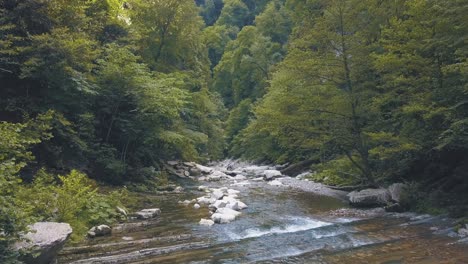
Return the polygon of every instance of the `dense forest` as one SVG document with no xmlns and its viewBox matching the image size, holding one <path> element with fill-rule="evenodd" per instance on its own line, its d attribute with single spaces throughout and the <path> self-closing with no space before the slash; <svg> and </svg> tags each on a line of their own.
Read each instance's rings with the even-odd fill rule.
<svg viewBox="0 0 468 264">
<path fill-rule="evenodd" d="M 96 183 L 118 185 L 164 178 L 162 162 L 175 159 L 203 162 L 231 157 L 267 163 L 306 164 L 313 172 L 311 179 L 331 185 L 381 186 L 394 182 L 408 182 L 413 188 L 412 206 L 418 210 L 452 213 L 462 217 L 468 210 L 468 5 L 465 0 L 196 0 L 0 0 L 0 262 L 10 258 L 8 247 L 29 222 L 36 220 L 75 221 L 75 225 L 84 230 L 91 224 L 113 217 L 111 210 L 100 219 L 86 220 L 86 212 L 117 205 L 122 193 L 101 194 L 95 190 Z M 76 201 L 72 209 L 66 202 Z"/>
</svg>

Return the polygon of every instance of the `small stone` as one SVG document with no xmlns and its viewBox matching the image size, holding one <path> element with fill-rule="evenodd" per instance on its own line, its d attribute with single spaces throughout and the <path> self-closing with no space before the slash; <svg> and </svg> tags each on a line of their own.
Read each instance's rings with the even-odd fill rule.
<svg viewBox="0 0 468 264">
<path fill-rule="evenodd" d="M 88 237 L 92 238 L 102 236 L 110 235 L 112 230 L 111 227 L 110 227 L 106 225 L 100 225 L 98 226 L 92 227 L 88 232 Z"/>
<path fill-rule="evenodd" d="M 196 204 L 192 207 L 194 207 L 194 209 L 200 209 L 201 206 L 198 204 Z"/>
<path fill-rule="evenodd" d="M 155 208 L 151 209 L 144 209 L 140 211 L 135 213 L 136 217 L 139 219 L 148 219 L 153 218 L 160 215 L 161 214 L 161 210 L 158 208 Z"/>
<path fill-rule="evenodd" d="M 128 237 L 124 236 L 123 238 L 122 236 L 122 240 L 127 241 L 131 241 L 135 239 L 132 237 Z"/>
<path fill-rule="evenodd" d="M 212 220 L 208 219 L 201 219 L 199 223 L 200 225 L 207 226 L 211 226 L 215 224 L 216 223 Z"/>
</svg>

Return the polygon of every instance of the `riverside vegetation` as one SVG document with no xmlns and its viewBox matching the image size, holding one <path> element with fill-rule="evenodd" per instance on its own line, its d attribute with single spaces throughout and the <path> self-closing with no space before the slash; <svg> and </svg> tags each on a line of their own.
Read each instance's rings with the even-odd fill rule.
<svg viewBox="0 0 468 264">
<path fill-rule="evenodd" d="M 114 207 L 128 205 L 124 185 L 140 190 L 168 183 L 163 161 L 175 159 L 200 162 L 231 157 L 266 163 L 297 164 L 313 172 L 309 177 L 315 181 L 338 186 L 387 186 L 395 182 L 406 182 L 411 188 L 406 204 L 413 210 L 435 213 L 449 213 L 454 217 L 466 217 L 468 202 L 468 3 L 464 0 L 404 0 L 388 1 L 366 0 L 93 0 L 0 0 L 0 263 L 15 262 L 18 253 L 9 250 L 28 224 L 38 221 L 63 221 L 72 224 L 74 240 L 82 239 L 90 226 L 118 221 L 121 216 Z M 98 186 L 111 185 L 119 190 L 112 192 L 99 190 Z"/>
</svg>

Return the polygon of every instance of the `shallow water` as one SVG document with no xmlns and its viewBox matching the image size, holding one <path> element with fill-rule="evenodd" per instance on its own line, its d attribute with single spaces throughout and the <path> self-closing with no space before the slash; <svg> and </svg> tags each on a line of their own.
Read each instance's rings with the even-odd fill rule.
<svg viewBox="0 0 468 264">
<path fill-rule="evenodd" d="M 72 263 L 79 260 L 83 263 L 388 263 L 468 263 L 467 245 L 451 244 L 457 240 L 444 235 L 436 235 L 429 229 L 435 225 L 442 227 L 449 224 L 449 220 L 438 218 L 423 218 L 410 220 L 411 215 L 386 215 L 368 219 L 356 217 L 340 217 L 330 212 L 337 209 L 347 207 L 346 203 L 337 199 L 294 190 L 286 187 L 271 186 L 263 182 L 251 182 L 247 186 L 229 186 L 230 182 L 208 183 L 214 187 L 226 186 L 241 191 L 238 198 L 249 206 L 236 221 L 228 224 L 209 227 L 197 225 L 200 218 L 209 218 L 208 208 L 204 207 L 196 211 L 192 206 L 181 205 L 176 201 L 195 198 L 203 195 L 192 182 L 188 184 L 187 194 L 156 196 L 146 195 L 138 207 L 142 208 L 157 207 L 162 208 L 162 214 L 159 219 L 148 222 L 143 226 L 131 228 L 127 231 L 114 234 L 110 237 L 94 239 L 66 248 L 60 256 L 59 263 Z M 96 257 L 122 255 L 146 249 L 165 249 L 160 252 L 125 261 L 96 260 Z M 132 241 L 122 240 L 132 237 Z"/>
</svg>

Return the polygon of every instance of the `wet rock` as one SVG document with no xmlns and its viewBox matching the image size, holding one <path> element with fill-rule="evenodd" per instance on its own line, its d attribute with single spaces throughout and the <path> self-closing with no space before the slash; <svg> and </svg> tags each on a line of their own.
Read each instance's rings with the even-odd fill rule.
<svg viewBox="0 0 468 264">
<path fill-rule="evenodd" d="M 15 250 L 24 250 L 28 251 L 28 255 L 22 256 L 21 261 L 33 264 L 45 264 L 54 263 L 58 253 L 63 247 L 66 241 L 73 231 L 70 225 L 66 223 L 42 222 L 38 222 L 28 227 L 32 231 L 23 236 L 24 240 L 15 244 L 14 247 Z"/>
<path fill-rule="evenodd" d="M 212 168 L 208 167 L 198 164 L 196 164 L 196 168 L 199 170 L 200 170 L 201 173 L 207 175 L 213 172 L 214 170 Z"/>
<path fill-rule="evenodd" d="M 133 237 L 129 237 L 125 236 L 121 238 L 122 240 L 127 241 L 132 241 L 135 239 Z"/>
<path fill-rule="evenodd" d="M 228 189 L 227 192 L 228 195 L 236 195 L 240 193 L 240 191 L 232 189 Z"/>
<path fill-rule="evenodd" d="M 468 224 L 463 228 L 459 228 L 457 233 L 459 233 L 457 234 L 461 237 L 468 237 Z"/>
<path fill-rule="evenodd" d="M 234 177 L 232 178 L 235 180 L 237 180 L 242 181 L 247 179 L 247 177 L 243 175 L 239 175 L 241 174 L 237 175 Z"/>
<path fill-rule="evenodd" d="M 351 204 L 355 206 L 362 207 L 367 207 L 387 205 L 391 201 L 391 197 L 390 192 L 386 189 L 380 188 L 382 189 L 367 189 L 360 191 L 353 191 L 347 195 Z"/>
<path fill-rule="evenodd" d="M 180 186 L 179 186 L 175 188 L 174 191 L 176 193 L 180 193 L 184 192 L 184 188 Z"/>
<path fill-rule="evenodd" d="M 183 165 L 190 168 L 196 167 L 196 164 L 193 162 L 183 162 Z"/>
<path fill-rule="evenodd" d="M 240 213 L 232 209 L 226 208 L 219 208 L 211 217 L 211 218 L 215 223 L 222 224 L 226 224 L 231 222 L 235 220 L 238 215 L 239 217 Z"/>
<path fill-rule="evenodd" d="M 189 171 L 190 175 L 191 176 L 200 176 L 201 174 L 201 170 L 195 167 L 192 168 L 191 167 Z"/>
<path fill-rule="evenodd" d="M 188 205 L 192 203 L 193 202 L 189 200 L 185 200 L 183 201 L 179 201 L 179 204 Z"/>
<path fill-rule="evenodd" d="M 112 231 L 111 227 L 110 227 L 106 225 L 98 225 L 100 226 L 95 226 L 90 229 L 87 234 L 90 238 L 98 237 L 103 236 L 110 235 Z"/>
<path fill-rule="evenodd" d="M 405 209 L 398 203 L 393 203 L 395 204 L 388 205 L 384 207 L 385 211 L 388 212 L 396 212 L 400 213 L 405 211 Z"/>
<path fill-rule="evenodd" d="M 272 186 L 282 186 L 283 185 L 282 182 L 281 182 L 277 180 L 274 180 L 268 183 L 268 184 Z"/>
<path fill-rule="evenodd" d="M 216 200 L 216 199 L 209 197 L 199 197 L 198 199 L 197 197 L 197 202 L 200 204 L 210 204 L 215 202 Z"/>
<path fill-rule="evenodd" d="M 208 219 L 201 219 L 199 223 L 200 225 L 207 226 L 211 226 L 215 224 L 216 223 L 212 220 Z"/>
<path fill-rule="evenodd" d="M 218 200 L 222 199 L 225 195 L 225 194 L 222 190 L 218 189 L 214 189 L 211 195 L 211 197 L 217 200 Z"/>
<path fill-rule="evenodd" d="M 213 209 L 217 209 L 226 207 L 226 206 L 228 202 L 226 201 L 220 200 L 215 201 L 213 204 L 210 204 L 209 208 Z"/>
<path fill-rule="evenodd" d="M 264 180 L 269 181 L 273 180 L 278 177 L 281 177 L 282 175 L 282 173 L 280 171 L 276 170 L 266 170 L 263 172 L 263 176 Z"/>
<path fill-rule="evenodd" d="M 151 209 L 144 209 L 140 211 L 135 213 L 135 216 L 139 219 L 147 219 L 154 218 L 160 215 L 161 214 L 161 210 L 158 208 L 155 208 Z"/>
<path fill-rule="evenodd" d="M 209 191 L 209 187 L 201 185 L 200 187 L 199 185 L 197 189 L 200 191 Z"/>
<path fill-rule="evenodd" d="M 196 209 L 200 209 L 201 206 L 198 204 L 194 204 L 193 208 Z"/>
<path fill-rule="evenodd" d="M 391 199 L 396 202 L 401 202 L 401 199 L 405 192 L 408 186 L 402 183 L 395 183 L 388 187 L 388 190 L 391 196 Z"/>
</svg>

